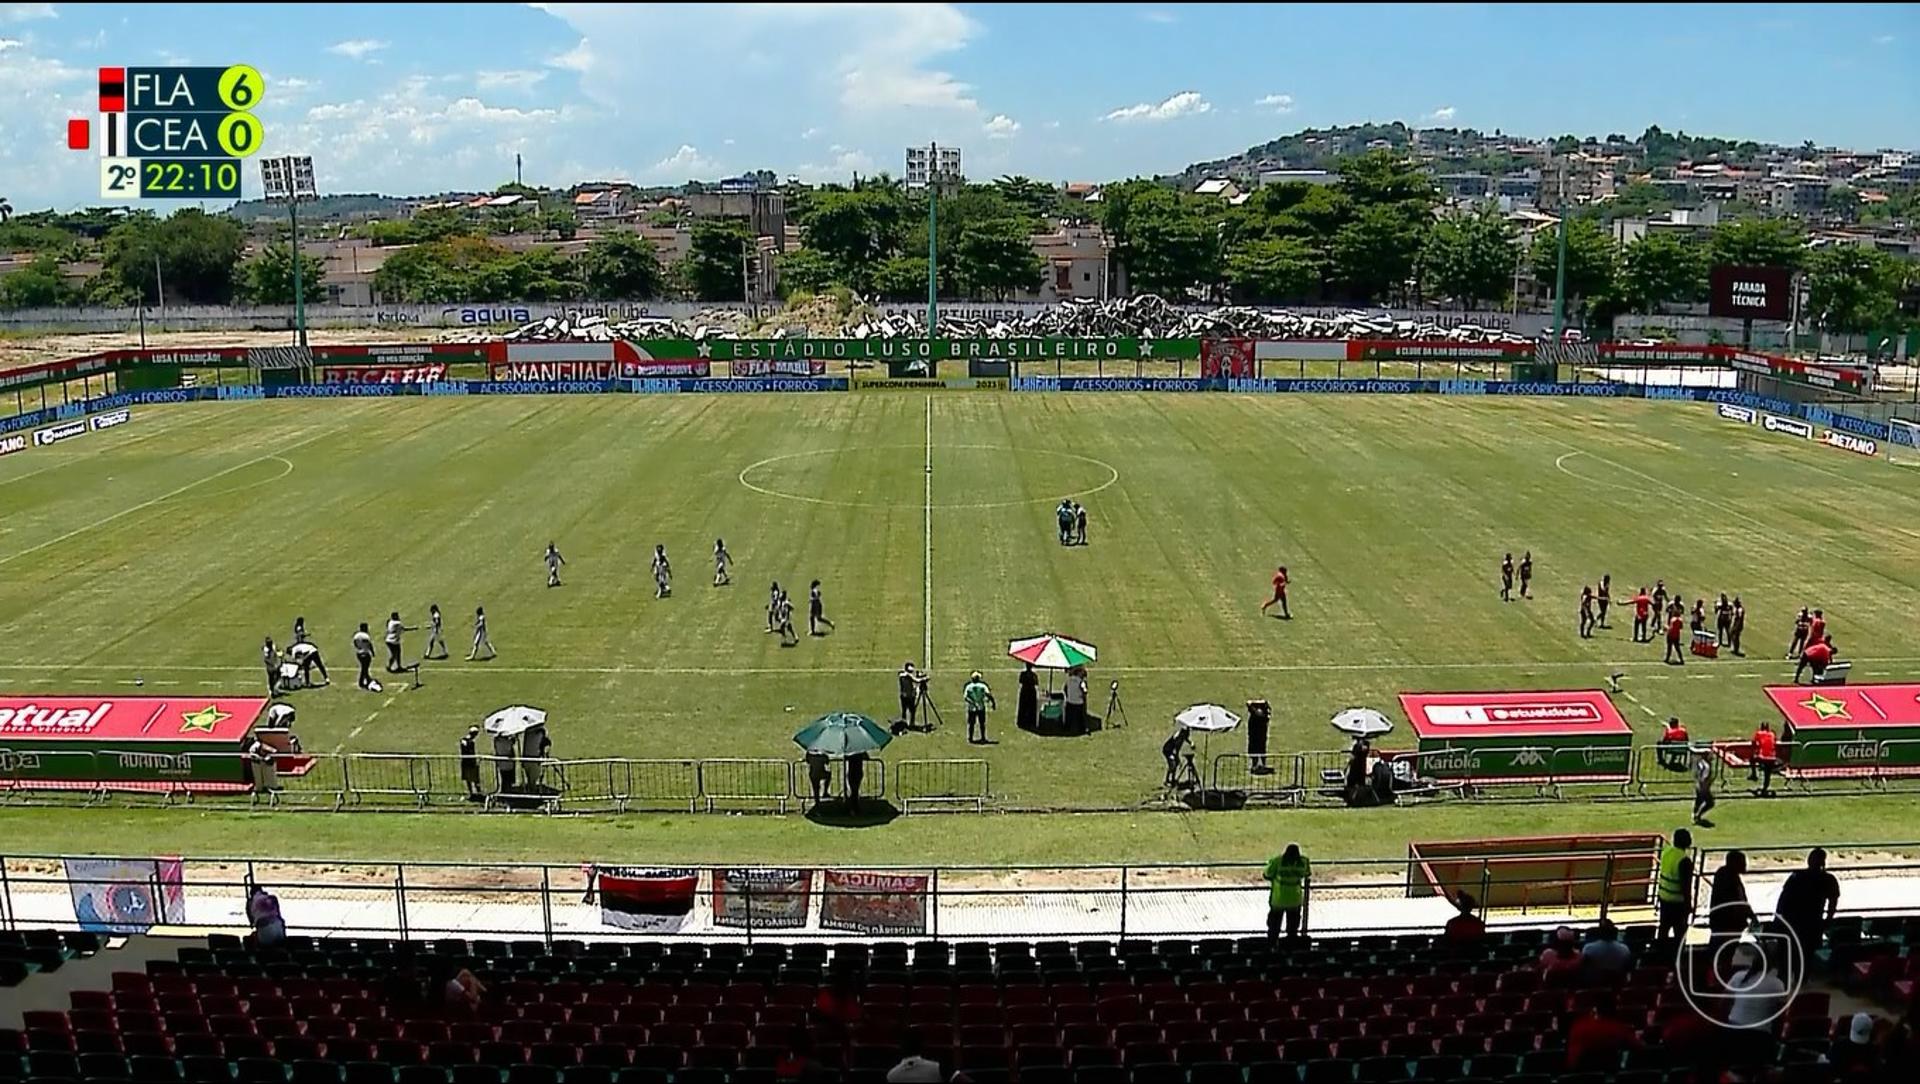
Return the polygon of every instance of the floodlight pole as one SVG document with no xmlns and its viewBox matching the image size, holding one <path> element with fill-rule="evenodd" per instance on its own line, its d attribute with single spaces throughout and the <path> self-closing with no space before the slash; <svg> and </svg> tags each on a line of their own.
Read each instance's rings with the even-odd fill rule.
<svg viewBox="0 0 1920 1084">
<path fill-rule="evenodd" d="M 928 159 L 929 245 L 928 301 L 927 310 L 927 335 L 930 340 L 938 336 L 937 275 L 937 143 L 930 143 Z"/>
<path fill-rule="evenodd" d="M 291 193 L 288 202 L 292 235 L 292 264 L 294 296 L 296 344 L 303 349 L 308 345 L 304 317 L 303 285 L 297 213 L 298 193 Z"/>
</svg>

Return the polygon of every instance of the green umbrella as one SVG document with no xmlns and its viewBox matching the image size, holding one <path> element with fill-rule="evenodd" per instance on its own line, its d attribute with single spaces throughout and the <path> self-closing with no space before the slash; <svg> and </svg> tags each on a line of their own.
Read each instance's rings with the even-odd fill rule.
<svg viewBox="0 0 1920 1084">
<path fill-rule="evenodd" d="M 835 712 L 816 719 L 794 735 L 794 742 L 808 752 L 834 757 L 844 757 L 852 754 L 877 752 L 891 742 L 892 736 L 886 729 L 867 716 L 851 712 Z"/>
</svg>

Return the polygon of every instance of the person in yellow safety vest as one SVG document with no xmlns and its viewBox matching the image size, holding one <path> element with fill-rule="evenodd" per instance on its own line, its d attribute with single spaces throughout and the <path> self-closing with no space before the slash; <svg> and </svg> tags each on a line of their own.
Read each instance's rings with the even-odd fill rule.
<svg viewBox="0 0 1920 1084">
<path fill-rule="evenodd" d="M 1658 909 L 1658 925 L 1656 943 L 1676 945 L 1684 943 L 1691 918 L 1691 886 L 1695 865 L 1691 856 L 1692 838 L 1688 830 L 1682 827 L 1674 832 L 1671 844 L 1663 845 L 1659 855 L 1655 890 Z"/>
<path fill-rule="evenodd" d="M 1311 867 L 1297 844 L 1289 844 L 1282 854 L 1271 859 L 1264 868 L 1263 877 L 1270 885 L 1267 933 L 1270 942 L 1279 939 L 1284 924 L 1286 938 L 1293 939 L 1301 936 L 1302 914 Z"/>
</svg>

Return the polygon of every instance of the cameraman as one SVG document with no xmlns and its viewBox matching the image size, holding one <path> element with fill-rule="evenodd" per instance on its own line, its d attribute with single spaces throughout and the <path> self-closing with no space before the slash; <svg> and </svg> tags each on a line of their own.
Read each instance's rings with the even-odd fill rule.
<svg viewBox="0 0 1920 1084">
<path fill-rule="evenodd" d="M 920 694 L 924 681 L 916 671 L 912 662 L 907 661 L 898 675 L 898 689 L 902 723 L 909 728 L 913 727 L 917 720 L 917 710 Z"/>
</svg>

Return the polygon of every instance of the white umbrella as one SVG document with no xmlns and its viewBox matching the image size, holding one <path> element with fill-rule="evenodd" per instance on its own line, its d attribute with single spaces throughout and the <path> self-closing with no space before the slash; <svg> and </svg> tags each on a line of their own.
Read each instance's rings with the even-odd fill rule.
<svg viewBox="0 0 1920 1084">
<path fill-rule="evenodd" d="M 528 730 L 545 725 L 548 713 L 541 709 L 525 706 L 514 706 L 499 710 L 488 717 L 483 724 L 484 730 L 491 735 L 509 737 L 517 736 Z"/>
<path fill-rule="evenodd" d="M 1235 728 L 1241 721 L 1240 717 L 1225 707 L 1215 704 L 1195 704 L 1176 715 L 1175 722 L 1184 729 L 1205 732 L 1224 732 Z"/>
<path fill-rule="evenodd" d="M 1215 704 L 1195 704 L 1178 714 L 1175 720 L 1177 725 L 1188 731 L 1197 731 L 1203 734 L 1203 760 L 1210 763 L 1210 737 L 1213 732 L 1225 732 L 1234 729 L 1241 721 L 1240 717 L 1225 707 Z"/>
<path fill-rule="evenodd" d="M 1381 712 L 1368 708 L 1349 708 L 1335 715 L 1330 722 L 1333 728 L 1352 737 L 1370 739 L 1392 732 L 1393 724 Z"/>
</svg>

